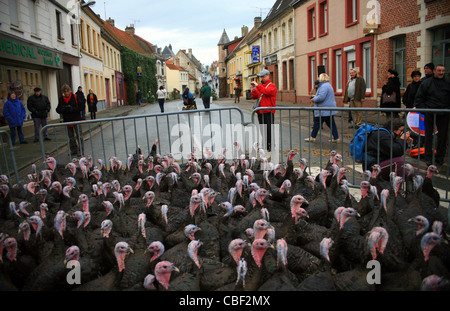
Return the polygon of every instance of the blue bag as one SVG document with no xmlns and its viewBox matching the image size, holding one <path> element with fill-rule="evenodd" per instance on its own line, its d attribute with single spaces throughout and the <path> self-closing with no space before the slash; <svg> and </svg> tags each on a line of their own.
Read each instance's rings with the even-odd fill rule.
<svg viewBox="0 0 450 311">
<path fill-rule="evenodd" d="M 362 124 L 355 133 L 354 137 L 350 143 L 350 153 L 353 159 L 357 162 L 361 163 L 365 160 L 366 156 L 365 151 L 365 147 L 367 138 L 372 131 L 377 130 L 383 130 L 390 133 L 387 129 L 378 127 L 368 124 Z M 367 155 L 368 160 L 373 157 Z"/>
</svg>

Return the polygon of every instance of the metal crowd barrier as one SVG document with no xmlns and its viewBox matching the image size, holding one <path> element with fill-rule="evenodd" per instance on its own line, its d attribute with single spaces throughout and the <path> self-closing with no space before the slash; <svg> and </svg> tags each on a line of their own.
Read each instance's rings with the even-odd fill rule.
<svg viewBox="0 0 450 311">
<path fill-rule="evenodd" d="M 129 154 L 135 154 L 139 148 L 143 155 L 148 157 L 156 138 L 159 142 L 157 152 L 162 155 L 173 154 L 176 160 L 185 161 L 189 152 L 195 151 L 197 157 L 203 156 L 200 152 L 209 148 L 216 153 L 221 153 L 227 142 L 232 142 L 232 125 L 236 126 L 245 124 L 243 111 L 236 107 L 229 108 L 214 108 L 162 113 L 99 119 L 76 122 L 49 124 L 41 129 L 41 135 L 45 129 L 53 128 L 52 140 L 56 143 L 56 150 L 46 150 L 41 136 L 41 148 L 43 160 L 49 154 L 53 155 L 58 163 L 67 163 L 71 158 L 90 155 L 94 159 L 101 159 L 107 164 L 108 159 L 113 156 L 119 159 L 125 165 Z M 77 143 L 80 148 L 79 152 L 72 152 L 68 136 L 68 126 L 75 126 Z"/>
<path fill-rule="evenodd" d="M 0 174 L 6 175 L 11 183 L 15 182 L 20 183 L 21 181 L 16 164 L 16 161 L 14 153 L 15 148 L 12 143 L 10 135 L 6 130 L 0 130 L 1 157 L 0 166 Z"/>
<path fill-rule="evenodd" d="M 349 169 L 347 176 L 350 187 L 359 188 L 359 184 L 364 179 L 362 164 L 354 160 L 350 153 L 350 142 L 358 129 L 353 126 L 349 126 L 347 113 L 354 111 L 361 111 L 363 115 L 362 123 L 374 125 L 382 127 L 387 120 L 385 114 L 389 115 L 392 129 L 392 120 L 396 114 L 400 114 L 404 121 L 405 131 L 411 131 L 406 116 L 410 113 L 431 113 L 426 109 L 419 109 L 371 108 L 356 108 L 338 107 L 334 108 L 304 107 L 273 107 L 269 110 L 275 110 L 272 133 L 272 153 L 279 152 L 278 158 L 283 160 L 290 149 L 298 150 L 300 158 L 308 159 L 309 167 L 307 172 L 317 174 L 318 172 L 311 172 L 312 167 L 323 169 L 328 162 L 331 150 L 335 150 L 342 155 L 342 165 Z M 320 129 L 316 138 L 316 142 L 307 142 L 303 139 L 310 137 L 314 121 L 314 111 L 338 111 L 334 117 L 340 140 L 337 144 L 332 142 L 332 129 L 325 125 Z M 449 180 L 450 173 L 448 165 L 450 161 L 450 135 L 448 135 L 447 140 L 446 166 L 439 173 L 441 177 L 437 186 L 444 191 L 445 195 L 441 197 L 441 201 L 449 202 L 449 191 L 450 187 Z M 403 157 L 404 163 L 409 163 L 413 165 L 418 173 L 425 174 L 426 166 L 424 155 L 418 154 L 417 158 L 412 158 L 408 152 L 411 148 L 410 144 L 404 143 Z M 253 110 L 251 118 L 253 124 L 258 124 L 258 111 L 267 110 L 267 108 L 258 108 Z M 436 127 L 436 114 L 450 114 L 450 109 L 435 109 L 430 112 L 436 113 L 432 124 Z M 424 145 L 424 136 L 417 135 L 416 142 L 419 148 Z M 435 150 L 437 141 L 435 134 L 433 140 L 433 150 Z M 435 156 L 433 152 L 433 163 L 435 163 Z M 392 147 L 391 149 L 391 161 L 392 159 Z M 261 125 L 264 126 L 264 120 Z M 379 152 L 377 157 L 379 161 Z"/>
</svg>

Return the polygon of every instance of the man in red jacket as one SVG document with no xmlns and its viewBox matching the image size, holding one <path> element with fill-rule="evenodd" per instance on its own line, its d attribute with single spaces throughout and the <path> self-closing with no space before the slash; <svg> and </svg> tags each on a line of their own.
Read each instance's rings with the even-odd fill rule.
<svg viewBox="0 0 450 311">
<path fill-rule="evenodd" d="M 250 88 L 251 88 L 251 95 L 252 99 L 256 99 L 260 98 L 260 107 L 275 107 L 276 105 L 277 87 L 271 82 L 270 77 L 270 73 L 267 69 L 263 69 L 258 75 L 261 79 L 261 84 L 258 85 L 255 81 L 252 81 Z M 267 149 L 270 153 L 271 149 L 271 128 L 273 123 L 275 110 L 266 109 L 268 110 L 258 110 L 258 117 L 259 123 L 264 125 L 265 128 L 264 133 L 267 139 Z"/>
</svg>

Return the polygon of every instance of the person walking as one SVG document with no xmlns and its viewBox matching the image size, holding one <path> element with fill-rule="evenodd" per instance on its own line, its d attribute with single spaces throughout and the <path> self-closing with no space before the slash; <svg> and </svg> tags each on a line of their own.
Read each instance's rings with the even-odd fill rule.
<svg viewBox="0 0 450 311">
<path fill-rule="evenodd" d="M 200 91 L 200 96 L 202 99 L 205 109 L 209 109 L 210 107 L 211 92 L 211 88 L 208 84 L 207 82 L 203 82 L 203 85 Z"/>
<path fill-rule="evenodd" d="M 33 120 L 34 126 L 34 142 L 39 142 L 40 136 L 40 128 L 47 126 L 47 121 L 48 113 L 50 112 L 51 106 L 50 102 L 47 96 L 43 95 L 41 88 L 37 87 L 34 90 L 34 94 L 28 97 L 27 104 L 27 109 L 31 112 L 31 116 Z M 49 130 L 45 129 L 43 135 L 44 133 L 44 140 L 48 141 L 51 140 L 48 136 L 48 131 Z"/>
<path fill-rule="evenodd" d="M 388 80 L 382 87 L 382 91 L 380 103 L 380 108 L 401 108 L 400 81 L 398 77 L 398 72 L 394 69 L 389 69 L 387 74 Z M 393 118 L 398 118 L 400 112 L 388 112 L 386 111 L 385 113 L 387 121 L 391 119 L 391 113 L 393 114 Z"/>
<path fill-rule="evenodd" d="M 425 112 L 424 124 L 425 126 L 425 161 L 428 166 L 432 164 L 433 156 L 433 141 L 435 128 L 437 128 L 437 145 L 435 157 L 435 164 L 442 165 L 444 161 L 447 148 L 447 142 L 449 119 L 449 114 L 444 112 L 436 113 L 431 111 L 434 109 L 450 109 L 450 84 L 445 78 L 445 65 L 436 65 L 433 77 L 423 80 L 419 87 L 415 98 L 414 105 L 417 108 L 429 109 L 431 112 Z"/>
<path fill-rule="evenodd" d="M 164 86 L 161 85 L 156 93 L 157 95 L 159 106 L 162 114 L 163 112 L 164 114 L 164 106 L 167 95 L 167 91 L 165 90 Z"/>
<path fill-rule="evenodd" d="M 263 69 L 258 75 L 261 80 L 261 84 L 258 84 L 254 81 L 252 81 L 250 86 L 252 99 L 260 99 L 259 107 L 276 107 L 277 88 L 274 83 L 271 82 L 270 77 L 270 73 L 267 69 Z M 275 110 L 267 109 L 262 110 L 257 110 L 259 123 L 264 126 L 263 131 L 264 135 L 266 138 L 266 148 L 269 153 L 272 149 L 272 137 L 271 133 Z"/>
<path fill-rule="evenodd" d="M 366 85 L 364 78 L 359 75 L 357 69 L 353 68 L 349 70 L 350 78 L 347 83 L 344 96 L 343 103 L 349 103 L 349 108 L 361 108 L 364 100 L 365 99 Z M 362 121 L 362 111 L 349 111 L 349 120 L 353 120 L 355 128 L 360 128 Z M 354 127 L 351 124 L 350 128 Z"/>
<path fill-rule="evenodd" d="M 142 94 L 139 88 L 136 94 L 136 101 L 139 105 L 140 106 L 141 106 Z"/>
<path fill-rule="evenodd" d="M 371 132 L 367 137 L 366 145 L 367 149 L 367 161 L 362 162 L 363 171 L 369 170 L 371 171 L 374 164 L 379 163 L 381 170 L 380 175 L 383 179 L 388 180 L 391 171 L 396 173 L 399 176 L 403 176 L 403 170 L 404 158 L 403 160 L 405 142 L 407 144 L 412 141 L 409 131 L 405 133 L 405 122 L 401 117 L 386 121 L 386 122 L 381 129 L 377 129 Z"/>
<path fill-rule="evenodd" d="M 86 99 L 81 86 L 79 86 L 77 91 L 75 94 L 79 103 L 79 106 L 81 110 L 81 120 L 86 120 Z"/>
<path fill-rule="evenodd" d="M 20 144 L 27 144 L 24 137 L 22 130 L 23 123 L 26 116 L 26 112 L 25 108 L 23 104 L 17 97 L 14 91 L 8 96 L 8 100 L 5 103 L 3 109 L 3 115 L 7 121 L 10 129 L 10 133 L 12 144 L 14 145 L 16 141 L 16 130 L 18 135 Z"/>
<path fill-rule="evenodd" d="M 63 122 L 68 122 L 81 121 L 81 109 L 79 101 L 77 99 L 76 94 L 73 94 L 71 89 L 69 85 L 64 84 L 61 89 L 62 94 L 59 99 L 57 109 L 56 107 L 56 112 L 62 115 L 63 119 Z M 80 129 L 79 125 L 67 125 L 71 155 L 81 156 L 80 144 L 77 142 L 81 141 L 81 147 L 83 147 L 83 140 L 79 133 Z"/>
<path fill-rule="evenodd" d="M 240 86 L 240 84 L 237 84 L 235 88 L 234 87 L 235 95 L 235 101 L 233 102 L 238 103 L 240 102 L 240 98 L 242 90 Z"/>
<path fill-rule="evenodd" d="M 97 106 L 98 100 L 96 94 L 95 95 L 92 89 L 90 89 L 88 94 L 86 100 L 88 104 L 88 110 L 90 113 L 91 120 L 96 119 Z"/>
<path fill-rule="evenodd" d="M 331 129 L 333 138 L 332 141 L 334 143 L 339 143 L 340 141 L 336 124 L 334 119 L 334 115 L 337 114 L 337 111 L 327 110 L 314 110 L 314 122 L 312 131 L 310 137 L 305 139 L 306 142 L 315 142 L 318 132 L 324 122 Z M 319 74 L 319 85 L 316 94 L 312 99 L 315 107 L 327 108 L 332 107 L 330 108 L 336 107 L 336 103 L 334 94 L 334 90 L 329 82 L 330 78 L 326 73 Z"/>
</svg>

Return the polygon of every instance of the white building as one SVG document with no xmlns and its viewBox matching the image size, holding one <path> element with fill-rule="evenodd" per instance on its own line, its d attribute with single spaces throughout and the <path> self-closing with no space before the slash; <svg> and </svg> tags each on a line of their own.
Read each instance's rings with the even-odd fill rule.
<svg viewBox="0 0 450 311">
<path fill-rule="evenodd" d="M 33 88 L 38 87 L 42 88 L 42 93 L 49 97 L 52 107 L 49 119 L 58 119 L 59 117 L 55 110 L 59 96 L 59 87 L 62 80 L 70 79 L 73 84 L 79 84 L 79 79 L 75 73 L 79 73 L 79 57 L 77 45 L 77 34 L 73 26 L 68 22 L 74 14 L 68 6 L 56 1 L 12 0 L 0 0 L 0 112 L 8 94 L 13 89 L 19 93 L 20 100 L 26 105 L 28 97 L 33 94 Z"/>
</svg>

